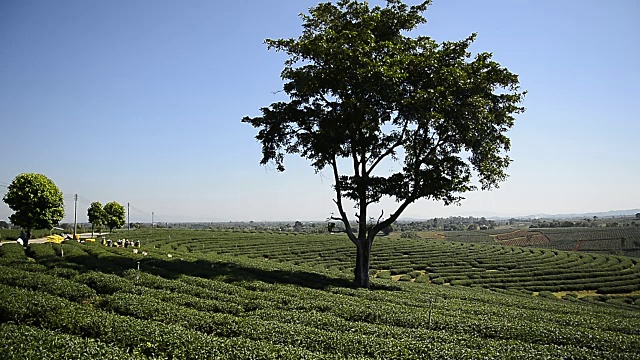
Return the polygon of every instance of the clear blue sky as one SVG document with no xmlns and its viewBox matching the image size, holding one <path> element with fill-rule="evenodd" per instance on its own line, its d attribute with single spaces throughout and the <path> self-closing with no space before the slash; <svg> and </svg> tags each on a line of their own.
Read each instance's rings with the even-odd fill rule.
<svg viewBox="0 0 640 360">
<path fill-rule="evenodd" d="M 254 138 L 256 130 L 239 121 L 244 115 L 259 116 L 259 108 L 282 99 L 280 74 L 285 56 L 266 50 L 263 39 L 298 36 L 301 30 L 299 14 L 318 3 L 310 0 L 164 1 L 138 0 L 85 1 L 0 0 L 0 196 L 17 173 L 40 172 L 51 178 L 66 195 L 66 221 L 73 220 L 72 194 L 80 194 L 79 221 L 86 221 L 86 208 L 90 201 L 132 203 L 131 221 L 150 221 L 152 210 L 159 221 L 319 220 L 335 211 L 329 173 L 317 176 L 305 160 L 289 157 L 285 174 L 259 167 L 260 149 Z M 479 33 L 473 51 L 492 51 L 496 60 L 520 76 L 522 87 L 530 92 L 525 99 L 526 113 L 518 117 L 510 136 L 512 140 L 510 178 L 497 191 L 468 194 L 461 207 L 450 207 L 424 200 L 409 207 L 404 216 L 422 218 L 485 214 L 516 215 L 597 211 L 640 208 L 640 152 L 638 148 L 640 101 L 640 40 L 640 2 L 633 0 L 600 1 L 512 0 L 435 0 L 425 15 L 429 22 L 417 31 L 440 41 L 461 39 L 473 32 Z M 391 212 L 394 203 L 385 201 L 373 210 Z M 6 219 L 12 211 L 4 203 L 0 204 L 0 219 Z"/>
</svg>

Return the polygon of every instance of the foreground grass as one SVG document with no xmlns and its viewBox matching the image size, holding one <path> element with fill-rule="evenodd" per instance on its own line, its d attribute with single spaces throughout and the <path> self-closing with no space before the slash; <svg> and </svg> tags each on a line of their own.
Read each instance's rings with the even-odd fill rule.
<svg viewBox="0 0 640 360">
<path fill-rule="evenodd" d="M 349 256 L 340 262 L 329 253 L 340 254 L 341 239 L 320 238 L 267 234 L 239 234 L 216 232 L 140 233 L 147 256 L 135 254 L 129 249 L 104 247 L 99 244 L 33 244 L 27 252 L 11 243 L 0 248 L 0 351 L 7 358 L 186 358 L 197 359 L 220 358 L 352 358 L 357 359 L 380 358 L 448 359 L 455 358 L 518 358 L 635 359 L 640 352 L 640 312 L 614 303 L 534 296 L 527 290 L 442 285 L 374 279 L 372 291 L 350 288 Z M 325 245 L 317 261 L 306 260 L 321 244 Z M 297 255 L 297 259 L 282 259 L 286 252 Z M 265 254 L 264 245 L 271 242 L 271 252 Z"/>
</svg>

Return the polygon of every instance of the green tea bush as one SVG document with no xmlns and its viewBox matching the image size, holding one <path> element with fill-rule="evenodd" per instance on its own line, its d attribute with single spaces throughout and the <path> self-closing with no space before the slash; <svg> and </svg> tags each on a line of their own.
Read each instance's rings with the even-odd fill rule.
<svg viewBox="0 0 640 360">
<path fill-rule="evenodd" d="M 124 350 L 97 340 L 27 326 L 5 323 L 0 325 L 0 352 L 5 360 L 32 359 L 85 359 L 89 360 L 98 359 L 112 360 L 129 359 L 147 359 L 142 354 L 130 353 Z"/>
<path fill-rule="evenodd" d="M 414 269 L 412 268 L 392 268 L 390 271 L 392 276 L 393 275 L 408 274 L 414 271 Z"/>
<path fill-rule="evenodd" d="M 53 267 L 45 272 L 49 275 L 70 279 L 78 275 L 78 271 L 74 269 L 70 268 L 65 268 L 61 267 L 59 268 Z"/>
<path fill-rule="evenodd" d="M 93 338 L 102 342 L 112 344 L 119 348 L 130 349 L 133 353 L 155 358 L 196 359 L 226 358 L 231 359 L 242 359 L 253 358 L 278 359 L 323 358 L 322 354 L 315 354 L 296 347 L 274 345 L 267 342 L 250 340 L 243 338 L 218 338 L 170 324 L 142 320 L 91 309 L 45 294 L 22 290 L 0 285 L 0 318 L 2 322 L 11 321 L 26 325 L 31 324 L 47 329 L 88 338 Z"/>
<path fill-rule="evenodd" d="M 88 299 L 95 296 L 97 292 L 85 285 L 76 283 L 66 279 L 42 273 L 29 272 L 4 266 L 0 266 L 0 284 L 10 285 L 31 290 L 39 291 L 54 295 L 73 301 L 80 301 Z"/>
<path fill-rule="evenodd" d="M 25 253 L 24 248 L 20 244 L 14 243 L 10 243 L 8 244 L 3 244 L 0 248 L 0 259 L 4 263 L 10 263 L 16 261 L 26 261 L 28 258 Z"/>
<path fill-rule="evenodd" d="M 52 245 L 46 243 L 44 244 L 31 244 L 28 248 L 28 252 L 29 256 L 35 258 L 36 260 L 59 259 Z"/>
<path fill-rule="evenodd" d="M 89 271 L 89 272 L 76 276 L 73 280 L 78 283 L 86 285 L 100 294 L 112 294 L 116 292 L 131 288 L 133 286 L 132 282 L 127 279 L 121 277 L 114 274 L 109 274 L 93 271 Z"/>
</svg>

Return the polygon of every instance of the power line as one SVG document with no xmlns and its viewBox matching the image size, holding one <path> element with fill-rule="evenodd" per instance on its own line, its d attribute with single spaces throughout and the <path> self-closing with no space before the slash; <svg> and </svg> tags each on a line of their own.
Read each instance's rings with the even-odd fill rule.
<svg viewBox="0 0 640 360">
<path fill-rule="evenodd" d="M 89 203 L 85 202 L 81 200 L 78 200 L 78 202 L 82 204 L 90 207 L 92 205 Z"/>
<path fill-rule="evenodd" d="M 141 214 L 145 214 L 146 215 L 152 213 L 148 211 L 144 211 L 137 208 L 131 205 L 130 206 L 130 210 L 134 210 L 133 211 Z"/>
<path fill-rule="evenodd" d="M 79 196 L 79 200 L 89 203 L 90 203 L 94 202 L 80 195 Z"/>
</svg>

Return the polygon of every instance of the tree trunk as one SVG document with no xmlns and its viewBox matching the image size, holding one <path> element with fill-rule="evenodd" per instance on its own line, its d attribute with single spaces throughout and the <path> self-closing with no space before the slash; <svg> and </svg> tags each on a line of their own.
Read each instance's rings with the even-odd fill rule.
<svg viewBox="0 0 640 360">
<path fill-rule="evenodd" d="M 357 287 L 364 288 L 370 288 L 369 270 L 370 260 L 371 241 L 365 238 L 365 239 L 358 241 L 357 248 L 356 264 L 355 273 L 355 283 Z"/>
<path fill-rule="evenodd" d="M 92 222 L 92 239 L 94 236 L 94 225 Z"/>
</svg>

